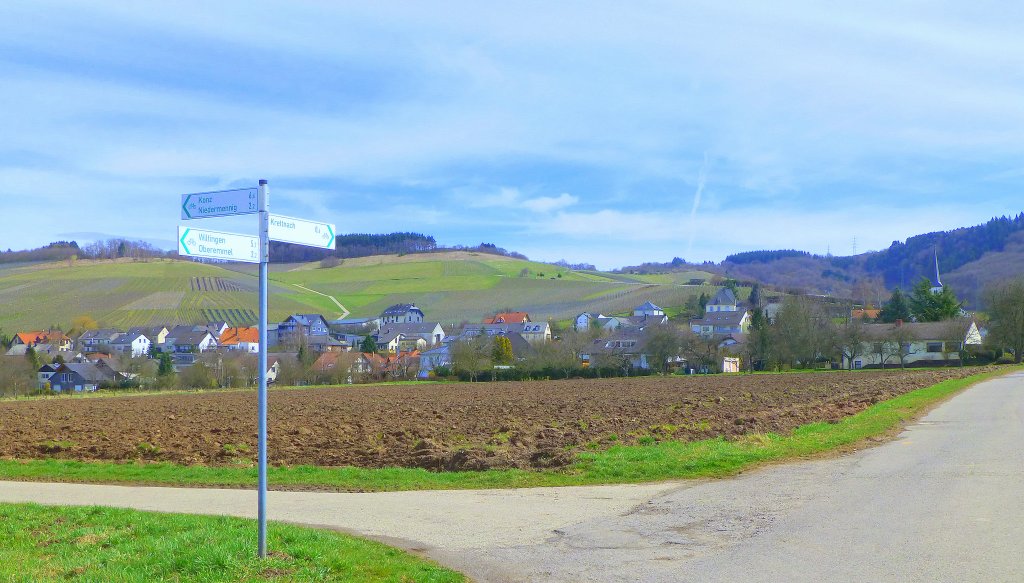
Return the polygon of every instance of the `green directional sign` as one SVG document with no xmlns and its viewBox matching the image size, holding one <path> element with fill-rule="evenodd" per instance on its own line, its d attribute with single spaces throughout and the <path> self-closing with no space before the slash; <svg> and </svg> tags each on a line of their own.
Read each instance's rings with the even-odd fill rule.
<svg viewBox="0 0 1024 583">
<path fill-rule="evenodd" d="M 335 241 L 335 225 L 278 215 L 270 214 L 269 219 L 269 236 L 271 240 L 333 250 L 336 246 Z"/>
<path fill-rule="evenodd" d="M 178 249 L 180 256 L 198 257 L 252 263 L 259 263 L 259 238 L 239 234 L 197 229 L 179 226 Z"/>
<path fill-rule="evenodd" d="M 182 194 L 181 219 L 186 220 L 249 214 L 258 213 L 258 188 L 252 188 L 240 189 L 188 194 Z"/>
</svg>

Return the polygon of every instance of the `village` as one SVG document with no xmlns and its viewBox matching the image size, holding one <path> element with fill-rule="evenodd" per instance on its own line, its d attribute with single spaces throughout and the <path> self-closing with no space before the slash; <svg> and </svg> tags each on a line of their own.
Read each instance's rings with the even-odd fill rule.
<svg viewBox="0 0 1024 583">
<path fill-rule="evenodd" d="M 762 301 L 758 286 L 751 291 L 748 303 L 739 301 L 734 284 L 719 288 L 713 297 L 700 296 L 696 317 L 671 321 L 665 310 L 649 301 L 620 316 L 583 312 L 567 323 L 534 320 L 524 311 L 503 311 L 477 322 L 446 327 L 432 320 L 413 303 L 394 304 L 375 317 L 329 320 L 320 314 L 294 314 L 268 328 L 268 382 L 289 385 L 308 385 L 432 379 L 493 380 L 628 376 L 655 374 L 733 373 L 784 368 L 830 368 L 853 369 L 919 366 L 957 366 L 980 354 L 984 330 L 966 313 L 942 322 L 880 321 L 880 309 L 854 307 L 836 317 L 809 297 L 789 297 L 782 301 Z M 81 331 L 74 338 L 58 330 L 17 332 L 5 355 L 25 358 L 35 372 L 34 381 L 25 383 L 25 392 L 79 393 L 107 389 L 251 387 L 256 383 L 260 333 L 256 327 L 234 327 L 224 321 L 193 325 L 135 327 L 128 329 L 98 328 Z"/>
</svg>

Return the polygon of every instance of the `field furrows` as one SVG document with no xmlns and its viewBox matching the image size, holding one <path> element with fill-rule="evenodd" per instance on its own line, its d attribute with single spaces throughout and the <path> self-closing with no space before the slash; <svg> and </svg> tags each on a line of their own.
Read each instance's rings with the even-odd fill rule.
<svg viewBox="0 0 1024 583">
<path fill-rule="evenodd" d="M 978 372 L 975 368 L 929 370 L 769 375 L 733 375 L 403 386 L 362 386 L 276 391 L 270 397 L 270 456 L 272 463 L 367 467 L 408 466 L 440 470 L 563 466 L 578 452 L 625 444 L 724 437 L 732 439 L 751 433 L 784 433 L 809 422 L 838 420 L 879 401 L 951 378 L 961 378 Z M 0 403 L 0 456 L 25 459 L 50 457 L 87 460 L 166 460 L 185 464 L 228 465 L 253 462 L 256 449 L 256 401 L 251 391 L 151 396 L 55 399 Z"/>
</svg>

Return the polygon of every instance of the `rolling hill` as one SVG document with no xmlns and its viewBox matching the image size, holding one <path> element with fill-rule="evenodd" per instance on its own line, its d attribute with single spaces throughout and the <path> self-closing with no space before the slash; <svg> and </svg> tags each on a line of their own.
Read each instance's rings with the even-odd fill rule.
<svg viewBox="0 0 1024 583">
<path fill-rule="evenodd" d="M 437 253 L 346 258 L 339 267 L 321 268 L 318 263 L 272 265 L 269 319 L 276 322 L 293 313 L 321 313 L 332 319 L 343 314 L 331 295 L 356 317 L 377 315 L 390 304 L 415 301 L 431 319 L 449 323 L 477 320 L 502 309 L 526 310 L 536 319 L 567 319 L 585 310 L 619 314 L 649 300 L 665 307 L 682 306 L 690 296 L 712 291 L 712 287 L 685 285 L 692 278 L 708 278 L 711 274 L 695 270 L 656 275 L 628 275 L 575 271 L 553 265 L 473 252 Z M 55 326 L 69 328 L 74 317 L 89 315 L 104 325 L 125 327 L 137 325 L 191 323 L 224 320 L 239 326 L 255 322 L 257 277 L 255 267 L 239 264 L 208 264 L 168 259 L 144 260 L 68 261 L 4 266 L 0 271 L 0 328 L 6 331 Z"/>
</svg>

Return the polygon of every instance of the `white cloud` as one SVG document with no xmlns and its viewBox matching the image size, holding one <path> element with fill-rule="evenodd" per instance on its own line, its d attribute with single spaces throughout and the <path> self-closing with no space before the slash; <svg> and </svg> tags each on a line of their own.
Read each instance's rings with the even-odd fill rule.
<svg viewBox="0 0 1024 583">
<path fill-rule="evenodd" d="M 540 196 L 530 198 L 524 197 L 521 191 L 516 188 L 503 187 L 491 194 L 470 193 L 459 191 L 455 193 L 456 198 L 465 202 L 472 208 L 502 208 L 523 209 L 540 214 L 549 213 L 575 205 L 579 202 L 579 198 L 567 193 L 562 193 L 556 197 Z"/>
<path fill-rule="evenodd" d="M 538 197 L 524 200 L 520 203 L 522 207 L 537 213 L 547 213 L 574 205 L 579 202 L 578 198 L 567 193 L 563 193 L 556 197 Z"/>
</svg>

